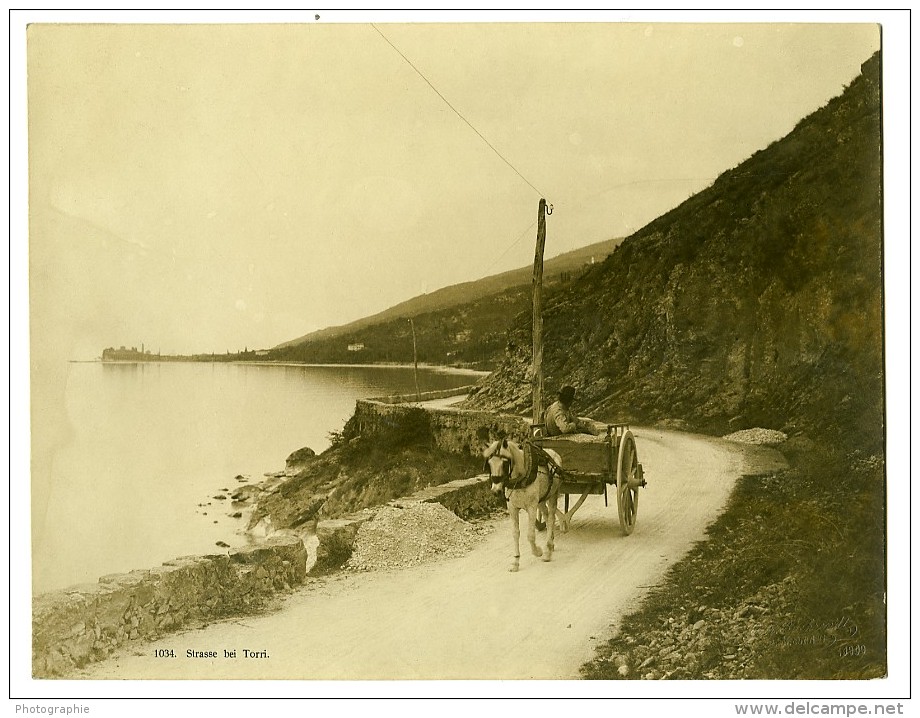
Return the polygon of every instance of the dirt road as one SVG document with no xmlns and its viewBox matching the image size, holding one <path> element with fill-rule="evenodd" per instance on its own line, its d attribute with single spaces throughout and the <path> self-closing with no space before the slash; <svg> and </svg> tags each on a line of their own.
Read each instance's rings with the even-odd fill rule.
<svg viewBox="0 0 920 718">
<path fill-rule="evenodd" d="M 311 581 L 288 598 L 279 612 L 217 623 L 139 647 L 88 668 L 79 677 L 94 679 L 407 679 L 575 679 L 582 664 L 593 657 L 594 646 L 612 632 L 620 620 L 693 544 L 704 537 L 704 529 L 718 514 L 738 477 L 782 466 L 782 457 L 774 451 L 703 437 L 643 428 L 634 430 L 639 457 L 650 485 L 642 492 L 636 529 L 628 538 L 620 533 L 614 496 L 606 509 L 602 497 L 591 496 L 575 516 L 571 532 L 557 535 L 554 561 L 546 564 L 522 551 L 520 573 L 509 573 L 510 531 L 505 518 L 464 557 L 398 571 L 340 575 Z M 217 651 L 218 658 L 189 658 L 187 651 Z M 154 658 L 155 650 L 172 649 L 176 658 Z M 226 651 L 236 651 L 236 658 L 224 657 Z"/>
</svg>

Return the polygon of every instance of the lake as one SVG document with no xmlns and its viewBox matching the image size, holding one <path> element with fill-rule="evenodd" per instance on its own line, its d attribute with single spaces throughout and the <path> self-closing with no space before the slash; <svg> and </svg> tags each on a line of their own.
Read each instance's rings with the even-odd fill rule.
<svg viewBox="0 0 920 718">
<path fill-rule="evenodd" d="M 33 510 L 33 591 L 42 592 L 85 582 L 95 582 L 102 575 L 152 567 L 177 556 L 218 552 L 217 540 L 238 547 L 249 539 L 240 533 L 244 521 L 231 517 L 230 501 L 212 498 L 243 485 L 238 474 L 260 482 L 266 473 L 284 470 L 286 456 L 305 445 L 319 453 L 330 446 L 329 432 L 341 430 L 359 398 L 415 393 L 413 367 L 377 366 L 321 366 L 209 363 L 72 363 L 68 365 L 65 399 L 69 428 L 67 440 L 52 453 L 48 483 L 38 494 L 45 505 Z M 419 390 L 424 392 L 473 384 L 482 374 L 449 369 L 419 368 Z"/>
</svg>

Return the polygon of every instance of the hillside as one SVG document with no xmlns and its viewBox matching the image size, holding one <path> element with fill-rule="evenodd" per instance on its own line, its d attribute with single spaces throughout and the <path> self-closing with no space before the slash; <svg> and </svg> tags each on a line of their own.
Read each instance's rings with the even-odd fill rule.
<svg viewBox="0 0 920 718">
<path fill-rule="evenodd" d="M 591 268 L 579 281 L 549 296 L 544 312 L 545 382 L 548 396 L 566 382 L 580 387 L 579 409 L 602 418 L 649 422 L 674 419 L 706 432 L 760 425 L 842 438 L 878 450 L 883 438 L 883 405 L 879 55 L 863 64 L 862 72 L 843 93 L 799 123 L 790 134 L 720 176 L 712 185 L 626 239 L 604 262 Z M 530 405 L 530 322 L 522 316 L 512 333 L 515 349 L 470 402 L 479 407 L 525 411 Z"/>
<path fill-rule="evenodd" d="M 379 313 L 348 324 L 320 330 L 279 345 L 270 352 L 271 359 L 307 361 L 412 361 L 411 331 L 406 320 L 411 317 L 415 320 L 419 361 L 444 364 L 475 363 L 495 359 L 503 350 L 510 316 L 529 309 L 532 266 L 522 268 L 451 286 L 405 301 Z M 576 277 L 593 262 L 604 260 L 623 239 L 611 239 L 568 252 L 546 260 L 543 274 L 549 290 Z M 360 358 L 347 351 L 348 344 L 364 344 Z"/>
<path fill-rule="evenodd" d="M 789 462 L 788 470 L 741 477 L 720 517 L 708 527 L 706 536 L 596 646 L 595 659 L 581 669 L 584 678 L 606 680 L 871 679 L 888 674 L 882 323 L 879 57 L 873 56 L 844 93 L 802 121 L 786 136 L 718 178 L 713 185 L 626 239 L 603 263 L 590 266 L 576 280 L 549 282 L 544 317 L 546 388 L 550 394 L 565 382 L 580 387 L 579 411 L 607 421 L 659 422 L 715 433 L 756 426 L 782 429 L 792 435 L 778 447 Z M 396 440 L 424 436 L 410 427 L 390 426 L 394 434 L 376 447 L 360 444 L 353 418 L 325 460 L 296 478 L 289 492 L 263 509 L 284 526 L 321 512 L 341 512 L 348 506 L 321 503 L 338 496 L 362 506 L 385 498 L 387 487 L 417 481 L 442 461 L 418 442 L 406 448 Z M 530 286 L 521 286 L 456 309 L 437 310 L 414 316 L 420 342 L 459 333 L 467 310 L 492 328 L 477 336 L 484 355 L 493 350 L 505 358 L 467 403 L 471 406 L 522 412 L 530 409 Z M 388 330 L 401 348 L 412 343 L 407 320 L 401 318 L 351 336 L 384 341 Z M 661 501 L 663 482 L 693 482 L 692 472 L 666 474 L 650 477 L 646 503 Z M 635 541 L 659 547 L 656 536 L 643 533 L 641 515 Z M 362 468 L 347 462 L 367 458 Z"/>
<path fill-rule="evenodd" d="M 606 680 L 870 679 L 888 674 L 882 326 L 879 57 L 874 56 L 843 94 L 800 122 L 790 134 L 718 178 L 713 185 L 625 240 L 604 262 L 587 268 L 576 280 L 549 282 L 544 318 L 546 389 L 549 394 L 566 382 L 581 387 L 580 410 L 599 419 L 666 423 L 711 432 L 758 426 L 782 429 L 793 435 L 779 446 L 790 468 L 739 479 L 723 511 L 701 540 L 596 647 L 595 659 L 581 669 L 584 678 Z M 333 515 L 396 495 L 407 483 L 439 482 L 461 469 L 426 449 L 424 421 L 416 425 L 388 427 L 393 434 L 376 445 L 365 442 L 353 417 L 331 449 L 260 510 L 281 527 L 318 515 Z M 413 317 L 427 356 L 432 338 L 456 336 L 470 312 L 487 331 L 476 336 L 482 350 L 505 356 L 499 368 L 484 380 L 467 404 L 507 411 L 530 409 L 530 286 L 522 286 L 466 304 Z M 341 338 L 412 346 L 408 321 L 400 318 Z M 651 476 L 646 502 L 661 502 L 663 482 L 694 482 L 692 471 Z M 659 548 L 657 537 L 643 533 L 641 516 L 635 541 Z M 448 473 L 429 475 L 429 468 L 444 465 Z"/>
</svg>

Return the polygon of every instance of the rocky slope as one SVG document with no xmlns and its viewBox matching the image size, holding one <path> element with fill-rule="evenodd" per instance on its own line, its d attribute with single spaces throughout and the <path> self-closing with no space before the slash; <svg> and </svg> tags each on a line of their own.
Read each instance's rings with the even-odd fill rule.
<svg viewBox="0 0 920 718">
<path fill-rule="evenodd" d="M 359 343 L 366 345 L 361 355 L 363 361 L 412 361 L 412 342 L 406 319 L 415 317 L 419 358 L 423 362 L 445 364 L 491 359 L 504 348 L 503 340 L 510 318 L 520 311 L 530 311 L 529 299 L 533 267 L 521 267 L 470 282 L 450 286 L 408 300 L 379 313 L 342 326 L 327 328 L 278 345 L 269 352 L 269 358 L 282 360 L 350 362 L 355 360 L 354 354 L 348 352 L 348 344 Z M 543 278 L 548 287 L 565 284 L 583 272 L 586 267 L 607 257 L 623 239 L 616 237 L 546 259 Z"/>
<path fill-rule="evenodd" d="M 719 177 L 711 186 L 626 239 L 609 257 L 574 284 L 550 297 L 544 312 L 544 368 L 547 394 L 570 382 L 580 387 L 580 409 L 606 419 L 657 421 L 676 418 L 698 429 L 721 432 L 759 425 L 839 437 L 877 447 L 881 446 L 883 389 L 882 328 L 880 144 L 880 68 L 878 54 L 863 64 L 862 72 L 841 95 L 799 123 L 791 133 Z M 530 325 L 523 319 L 513 332 L 508 346 L 516 347 L 470 401 L 475 406 L 525 411 L 530 405 Z"/>
<path fill-rule="evenodd" d="M 798 438 L 779 445 L 791 467 L 777 474 L 747 475 L 739 481 L 722 515 L 707 530 L 707 540 L 696 545 L 622 622 L 613 638 L 599 645 L 595 659 L 583 667 L 582 676 L 593 679 L 733 680 L 737 679 L 846 680 L 884 677 L 888 671 L 884 504 L 884 461 L 838 446 L 827 452 Z"/>
<path fill-rule="evenodd" d="M 258 499 L 247 524 L 250 529 L 267 520 L 272 529 L 296 529 L 312 521 L 335 518 L 370 507 L 382 505 L 391 500 L 430 486 L 437 486 L 459 478 L 474 475 L 482 464 L 478 457 L 444 451 L 436 447 L 425 412 L 419 409 L 391 423 L 373 436 L 360 435 L 355 417 L 347 422 L 342 432 L 332 434 L 333 446 L 317 457 L 307 448 L 288 457 L 288 467 L 284 479 L 270 485 L 268 491 L 259 491 L 246 499 Z M 245 491 L 241 488 L 232 498 L 236 499 Z"/>
</svg>

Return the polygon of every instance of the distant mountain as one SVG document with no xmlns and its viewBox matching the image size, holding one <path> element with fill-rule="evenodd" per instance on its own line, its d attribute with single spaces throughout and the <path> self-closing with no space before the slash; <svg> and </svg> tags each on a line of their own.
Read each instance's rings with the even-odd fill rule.
<svg viewBox="0 0 920 718">
<path fill-rule="evenodd" d="M 473 281 L 457 284 L 415 297 L 376 314 L 355 321 L 348 324 L 326 328 L 278 345 L 275 350 L 293 347 L 306 343 L 327 340 L 355 334 L 361 330 L 397 319 L 405 319 L 449 309 L 504 293 L 509 290 L 531 285 L 533 268 L 528 266 Z M 600 242 L 547 259 L 544 263 L 544 277 L 548 283 L 581 271 L 593 262 L 601 262 L 624 240 L 618 238 Z"/>
<path fill-rule="evenodd" d="M 763 426 L 838 436 L 850 446 L 882 446 L 884 414 L 881 195 L 880 59 L 877 54 L 863 64 L 861 73 L 840 95 L 803 120 L 789 134 L 722 175 L 710 186 L 626 239 L 604 262 L 596 265 L 577 282 L 558 290 L 548 299 L 544 314 L 545 390 L 549 395 L 566 382 L 580 387 L 580 409 L 603 417 L 648 422 L 674 418 L 704 431 Z M 530 410 L 530 320 L 521 316 L 508 339 L 515 348 L 482 386 L 471 404 L 503 410 Z"/>
</svg>

